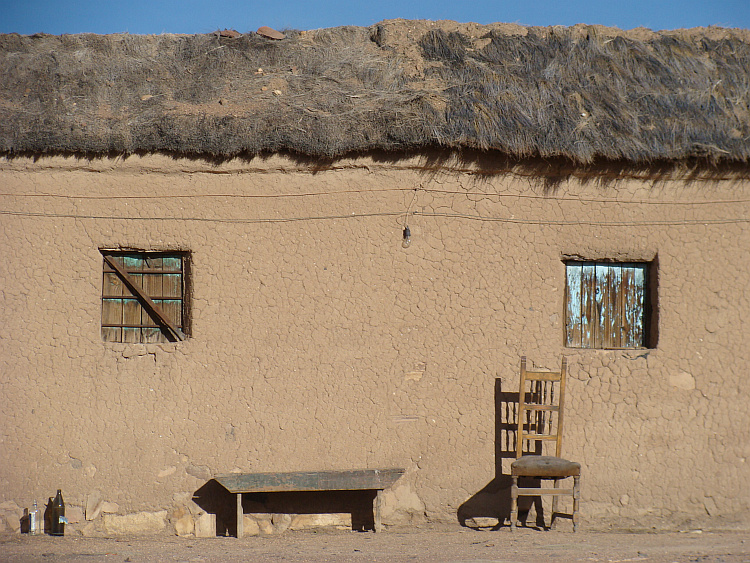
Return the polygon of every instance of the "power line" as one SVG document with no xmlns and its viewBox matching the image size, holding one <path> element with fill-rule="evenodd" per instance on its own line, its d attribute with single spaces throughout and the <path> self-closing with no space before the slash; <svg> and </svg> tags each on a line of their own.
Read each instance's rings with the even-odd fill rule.
<svg viewBox="0 0 750 563">
<path fill-rule="evenodd" d="M 282 223 L 308 221 L 318 221 L 375 217 L 396 217 L 404 215 L 404 211 L 358 213 L 327 215 L 272 218 L 237 219 L 195 217 L 176 217 L 172 216 L 150 217 L 109 216 L 99 215 L 42 213 L 0 210 L 0 215 L 50 218 L 137 221 L 164 221 L 205 222 L 235 224 L 249 224 Z M 436 217 L 515 224 L 549 226 L 575 226 L 580 225 L 610 227 L 641 226 L 675 226 L 737 224 L 750 223 L 750 218 L 722 219 L 713 219 L 638 221 L 548 220 L 522 219 L 463 214 L 457 213 L 423 212 L 413 211 L 411 216 Z"/>
<path fill-rule="evenodd" d="M 456 190 L 425 189 L 426 192 L 431 192 L 451 194 L 484 195 L 491 197 L 503 197 L 527 199 L 535 199 L 576 202 L 595 203 L 634 204 L 659 205 L 691 205 L 724 204 L 750 203 L 750 199 L 720 200 L 688 201 L 664 200 L 666 201 L 644 200 L 625 200 L 601 198 L 570 197 L 558 196 L 552 196 L 532 194 L 506 194 L 482 192 L 467 192 Z"/>
<path fill-rule="evenodd" d="M 170 199 L 185 198 L 189 199 L 210 198 L 285 198 L 322 196 L 355 193 L 370 193 L 400 191 L 413 191 L 415 188 L 380 188 L 376 189 L 360 189 L 314 192 L 289 193 L 277 194 L 234 194 L 230 193 L 222 194 L 174 194 L 152 195 L 74 195 L 67 194 L 35 193 L 18 194 L 8 193 L 0 193 L 0 196 L 35 197 L 44 197 L 70 199 L 93 200 L 126 200 L 133 199 L 137 200 L 160 199 Z"/>
<path fill-rule="evenodd" d="M 727 219 L 689 220 L 629 221 L 609 221 L 575 220 L 570 221 L 556 220 L 538 220 L 507 218 L 497 218 L 456 213 L 420 212 L 413 213 L 423 216 L 456 218 L 492 222 L 530 225 L 567 226 L 579 225 L 615 227 L 624 226 L 669 226 L 733 224 L 750 223 L 750 218 Z"/>
<path fill-rule="evenodd" d="M 210 218 L 200 217 L 173 217 L 169 216 L 151 217 L 108 216 L 100 215 L 72 214 L 59 214 L 51 213 L 10 211 L 0 210 L 0 215 L 8 215 L 55 218 L 110 220 L 164 221 L 185 221 L 247 224 L 252 223 L 280 223 L 302 221 L 344 219 L 362 217 L 396 216 L 403 215 L 403 211 L 395 212 L 383 212 L 357 213 L 334 215 L 276 218 L 240 219 Z"/>
<path fill-rule="evenodd" d="M 360 189 L 276 194 L 234 194 L 230 193 L 202 194 L 123 195 L 79 195 L 44 193 L 0 193 L 0 197 L 49 198 L 76 200 L 150 200 L 219 198 L 232 199 L 276 199 L 306 197 L 316 197 L 349 194 L 422 191 L 428 193 L 449 194 L 498 198 L 530 199 L 554 201 L 562 201 L 590 203 L 634 204 L 643 205 L 684 205 L 688 206 L 750 203 L 750 199 L 741 198 L 735 199 L 688 201 L 667 200 L 663 201 L 653 200 L 629 200 L 548 195 L 503 193 L 494 192 L 438 189 L 434 188 L 422 188 L 404 187 L 396 188 Z"/>
</svg>

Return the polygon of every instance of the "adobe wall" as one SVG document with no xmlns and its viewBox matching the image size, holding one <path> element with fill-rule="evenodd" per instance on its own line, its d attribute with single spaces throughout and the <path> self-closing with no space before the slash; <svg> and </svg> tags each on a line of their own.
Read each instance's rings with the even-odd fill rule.
<svg viewBox="0 0 750 563">
<path fill-rule="evenodd" d="M 516 391 L 520 355 L 542 368 L 555 368 L 564 354 L 570 363 L 564 455 L 583 464 L 582 515 L 585 526 L 750 527 L 750 490 L 737 485 L 750 480 L 747 368 L 750 364 L 750 300 L 746 288 L 750 263 L 750 182 L 616 180 L 607 184 L 571 179 L 552 189 L 531 178 L 510 174 L 485 175 L 459 166 L 433 169 L 427 156 L 389 163 L 372 159 L 341 161 L 320 171 L 281 157 L 218 164 L 153 156 L 91 161 L 57 158 L 0 160 L 0 397 L 0 506 L 6 531 L 18 527 L 17 511 L 62 489 L 78 530 L 107 533 L 101 518 L 85 520 L 85 508 L 109 514 L 111 532 L 116 518 L 145 512 L 168 529 L 186 513 L 191 495 L 216 473 L 403 467 L 408 472 L 386 498 L 386 522 L 507 516 L 508 483 L 503 402 Z M 654 350 L 567 350 L 563 345 L 564 256 L 658 261 L 658 345 Z M 142 345 L 104 343 L 100 336 L 102 247 L 190 250 L 192 259 L 191 337 L 183 343 Z M 412 244 L 402 249 L 402 227 L 408 209 Z"/>
</svg>

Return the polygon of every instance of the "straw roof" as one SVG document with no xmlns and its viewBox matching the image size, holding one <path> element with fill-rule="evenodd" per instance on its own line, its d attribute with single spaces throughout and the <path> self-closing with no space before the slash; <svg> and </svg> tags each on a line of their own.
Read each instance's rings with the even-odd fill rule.
<svg viewBox="0 0 750 563">
<path fill-rule="evenodd" d="M 625 31 L 595 26 L 531 27 L 394 20 L 367 27 L 342 27 L 303 32 L 287 30 L 285 39 L 274 40 L 253 32 L 226 38 L 217 33 L 200 35 L 0 35 L 0 155 L 59 153 L 97 155 L 159 152 L 217 158 L 285 151 L 311 157 L 335 157 L 374 150 L 405 151 L 432 149 L 495 151 L 510 158 L 563 158 L 581 165 L 601 160 L 637 164 L 698 159 L 713 163 L 750 163 L 750 31 L 713 28 L 656 33 L 643 29 Z"/>
</svg>

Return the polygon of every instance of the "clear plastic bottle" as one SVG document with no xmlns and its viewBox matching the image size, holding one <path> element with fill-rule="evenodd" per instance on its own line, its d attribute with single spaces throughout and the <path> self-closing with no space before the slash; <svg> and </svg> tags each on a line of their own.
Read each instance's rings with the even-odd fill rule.
<svg viewBox="0 0 750 563">
<path fill-rule="evenodd" d="M 37 500 L 34 500 L 32 509 L 29 513 L 29 535 L 37 535 L 41 534 L 41 514 L 37 504 Z"/>
</svg>

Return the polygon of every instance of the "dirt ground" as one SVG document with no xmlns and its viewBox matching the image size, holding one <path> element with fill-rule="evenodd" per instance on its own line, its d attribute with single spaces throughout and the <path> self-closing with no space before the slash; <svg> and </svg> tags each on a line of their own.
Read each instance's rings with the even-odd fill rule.
<svg viewBox="0 0 750 563">
<path fill-rule="evenodd" d="M 199 539 L 162 536 L 115 538 L 65 537 L 0 535 L 0 561 L 15 562 L 35 561 L 94 562 L 98 561 L 132 563 L 148 561 L 206 562 L 221 561 L 273 561 L 296 562 L 319 561 L 337 562 L 352 561 L 425 562 L 525 562 L 556 561 L 667 563 L 676 562 L 750 562 L 750 534 L 738 532 L 637 533 L 546 531 L 521 529 L 512 534 L 506 527 L 500 530 L 477 530 L 451 525 L 428 525 L 391 529 L 379 534 L 326 529 L 314 531 L 289 531 L 277 536 Z"/>
</svg>

